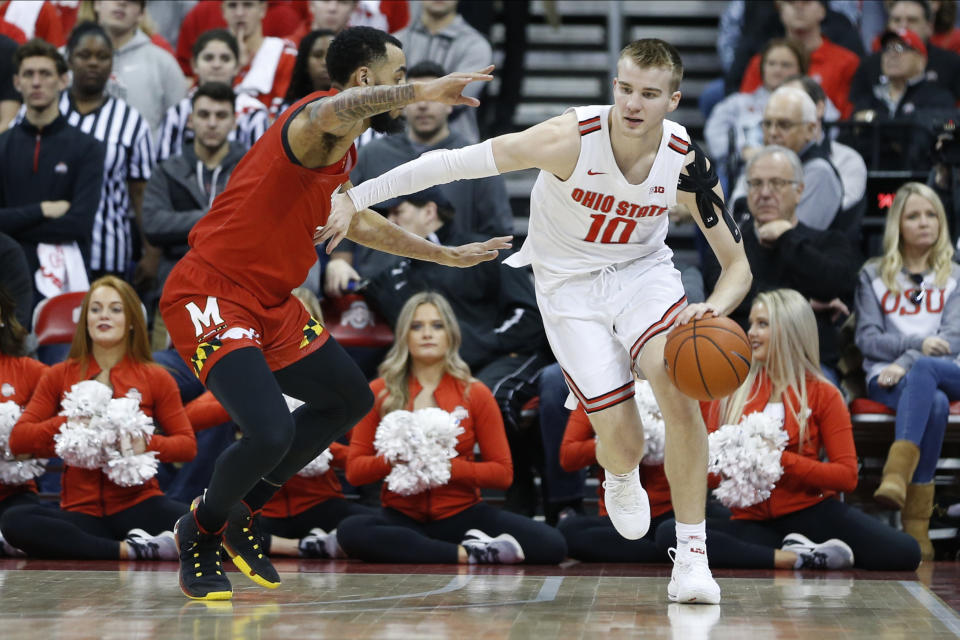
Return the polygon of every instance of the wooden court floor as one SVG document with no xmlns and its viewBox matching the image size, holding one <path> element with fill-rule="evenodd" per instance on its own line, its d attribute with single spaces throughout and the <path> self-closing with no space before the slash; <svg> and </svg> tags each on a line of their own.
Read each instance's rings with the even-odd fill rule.
<svg viewBox="0 0 960 640">
<path fill-rule="evenodd" d="M 179 593 L 175 563 L 52 562 L 0 559 L 0 640 L 95 639 L 125 640 L 174 638 L 232 640 L 339 638 L 348 639 L 482 639 L 665 638 L 674 640 L 783 638 L 908 640 L 960 638 L 960 568 L 950 561 L 922 567 L 919 573 L 880 574 L 864 572 L 716 571 L 725 598 L 720 606 L 675 605 L 665 598 L 670 566 L 564 564 L 560 567 L 483 567 L 374 565 L 354 562 L 280 560 L 276 563 L 284 582 L 278 590 L 263 590 L 231 571 L 235 592 L 232 603 L 190 602 Z"/>
</svg>

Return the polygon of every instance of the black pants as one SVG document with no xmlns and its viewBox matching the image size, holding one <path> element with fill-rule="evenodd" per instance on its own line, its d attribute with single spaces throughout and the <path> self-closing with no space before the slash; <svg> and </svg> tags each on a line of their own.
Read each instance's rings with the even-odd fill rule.
<svg viewBox="0 0 960 640">
<path fill-rule="evenodd" d="M 10 495 L 0 502 L 0 518 L 8 510 L 18 506 L 35 505 L 40 505 L 42 504 L 36 493 L 32 492 L 23 492 Z"/>
<path fill-rule="evenodd" d="M 755 521 L 708 518 L 706 523 L 708 556 L 711 566 L 734 568 L 774 568 L 774 551 L 779 548 L 785 535 L 792 532 L 800 533 L 817 544 L 836 537 L 849 545 L 854 554 L 855 567 L 860 569 L 893 571 L 914 570 L 921 563 L 919 545 L 912 537 L 891 527 L 853 507 L 834 499 L 827 499 L 813 506 L 771 520 Z M 658 526 L 656 539 L 658 547 L 663 551 L 676 544 L 675 523 L 672 518 Z"/>
<path fill-rule="evenodd" d="M 261 527 L 264 534 L 264 546 L 269 553 L 271 535 L 291 539 L 299 539 L 305 536 L 314 528 L 320 528 L 328 532 L 336 529 L 341 521 L 348 517 L 356 515 L 373 515 L 377 513 L 375 509 L 341 498 L 331 498 L 318 504 L 303 512 L 287 518 L 273 518 L 261 516 Z"/>
<path fill-rule="evenodd" d="M 115 560 L 119 558 L 119 544 L 131 529 L 140 528 L 153 535 L 172 529 L 177 520 L 187 509 L 187 505 L 172 500 L 164 496 L 154 496 L 127 509 L 109 516 L 98 517 L 76 512 L 48 508 L 40 504 L 15 507 L 5 512 L 0 520 L 0 530 L 8 542 L 33 557 L 65 559 Z"/>
<path fill-rule="evenodd" d="M 372 407 L 374 398 L 362 373 L 332 337 L 321 348 L 293 364 L 274 372 L 270 370 L 261 350 L 254 348 L 245 348 L 229 353 L 214 365 L 207 378 L 207 386 L 227 411 L 244 436 L 223 451 L 217 459 L 204 500 L 204 509 L 209 521 L 224 522 L 231 507 L 239 503 L 262 478 L 278 486 L 282 485 L 340 436 L 354 426 Z M 282 395 L 289 395 L 306 403 L 291 414 Z"/>
<path fill-rule="evenodd" d="M 656 563 L 667 562 L 669 559 L 665 551 L 660 551 L 656 545 L 655 536 L 658 525 L 674 517 L 671 511 L 652 519 L 647 535 L 637 540 L 629 540 L 621 536 L 616 530 L 608 516 L 578 515 L 568 517 L 560 521 L 558 528 L 566 540 L 570 557 L 585 562 Z"/>
<path fill-rule="evenodd" d="M 523 548 L 526 564 L 559 564 L 566 556 L 566 544 L 562 535 L 555 529 L 537 521 L 480 502 L 450 517 L 426 522 L 419 522 L 393 509 L 385 508 L 377 515 L 353 516 L 342 521 L 337 530 L 337 541 L 349 557 L 377 563 L 457 564 L 458 560 L 458 547 L 468 529 L 476 528 L 493 537 L 505 533 L 512 535 Z"/>
</svg>

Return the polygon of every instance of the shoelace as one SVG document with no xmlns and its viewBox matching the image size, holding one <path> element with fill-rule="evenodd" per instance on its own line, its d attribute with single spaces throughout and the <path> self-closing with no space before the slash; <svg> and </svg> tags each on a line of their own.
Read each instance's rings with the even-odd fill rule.
<svg viewBox="0 0 960 640">
<path fill-rule="evenodd" d="M 124 540 L 134 551 L 137 560 L 154 560 L 158 558 L 159 554 L 159 545 L 155 542 L 146 540 L 139 537 L 131 537 Z"/>
<path fill-rule="evenodd" d="M 639 502 L 639 495 L 636 489 L 636 484 L 629 479 L 622 481 L 603 481 L 603 488 L 622 509 L 628 512 L 635 512 L 642 508 Z"/>
<path fill-rule="evenodd" d="M 689 547 L 686 553 L 682 553 L 676 548 L 669 548 L 668 555 L 675 566 L 681 573 L 690 574 L 699 574 L 703 577 L 712 579 L 712 574 L 709 569 L 707 554 L 689 553 Z"/>
<path fill-rule="evenodd" d="M 222 568 L 220 558 L 220 541 L 213 537 L 210 541 L 194 540 L 181 550 L 181 561 L 192 561 L 194 573 L 198 578 L 204 575 L 222 575 Z"/>
</svg>

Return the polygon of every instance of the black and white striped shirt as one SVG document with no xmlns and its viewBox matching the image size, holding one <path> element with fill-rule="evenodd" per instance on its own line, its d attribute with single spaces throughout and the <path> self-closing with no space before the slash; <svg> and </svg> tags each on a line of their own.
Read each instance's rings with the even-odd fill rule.
<svg viewBox="0 0 960 640">
<path fill-rule="evenodd" d="M 157 162 L 182 153 L 183 144 L 191 142 L 195 133 L 188 127 L 188 119 L 192 111 L 192 98 L 195 90 L 191 90 L 187 97 L 168 109 L 162 122 L 156 146 Z M 248 150 L 264 133 L 269 125 L 269 113 L 262 102 L 246 94 L 236 94 L 236 128 L 228 135 L 228 140 L 238 142 Z"/>
<path fill-rule="evenodd" d="M 132 235 L 130 219 L 134 217 L 127 185 L 128 180 L 148 180 L 152 174 L 153 156 L 153 144 L 149 124 L 135 109 L 122 99 L 109 96 L 99 108 L 85 115 L 77 111 L 69 92 L 65 91 L 61 96 L 59 107 L 69 124 L 105 143 L 105 162 L 102 195 L 93 226 L 89 266 L 91 270 L 125 274 L 132 259 Z"/>
</svg>

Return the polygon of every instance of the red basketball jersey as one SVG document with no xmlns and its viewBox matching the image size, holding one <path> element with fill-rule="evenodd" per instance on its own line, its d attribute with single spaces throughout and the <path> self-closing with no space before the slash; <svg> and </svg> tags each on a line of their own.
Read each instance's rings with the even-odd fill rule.
<svg viewBox="0 0 960 640">
<path fill-rule="evenodd" d="M 302 166 L 292 153 L 286 138 L 289 123 L 309 103 L 337 92 L 332 90 L 311 94 L 290 107 L 247 153 L 235 169 L 224 192 L 217 197 L 210 211 L 196 223 L 189 235 L 191 252 L 230 280 L 253 295 L 266 307 L 276 306 L 289 297 L 291 290 L 300 285 L 317 258 L 313 238 L 316 227 L 325 224 L 330 212 L 332 194 L 348 179 L 357 157 L 355 145 L 334 165 L 313 169 Z"/>
</svg>

